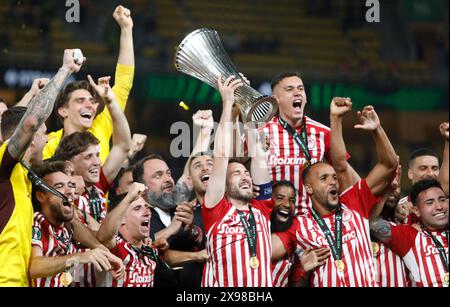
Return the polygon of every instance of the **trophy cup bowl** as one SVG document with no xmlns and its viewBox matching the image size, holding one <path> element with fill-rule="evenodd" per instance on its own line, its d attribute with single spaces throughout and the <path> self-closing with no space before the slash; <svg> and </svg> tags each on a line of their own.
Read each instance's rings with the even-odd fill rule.
<svg viewBox="0 0 450 307">
<path fill-rule="evenodd" d="M 223 47 L 217 32 L 214 29 L 202 28 L 194 31 L 187 35 L 176 49 L 175 56 L 175 66 L 177 70 L 188 75 L 196 78 L 218 90 L 217 83 L 218 75 L 222 75 L 225 79 L 232 75 L 243 80 L 244 85 L 239 87 L 235 93 L 235 102 L 239 107 L 244 123 L 252 123 L 257 126 L 271 120 L 278 110 L 278 106 L 275 98 L 263 95 L 251 87 L 241 76 Z"/>
</svg>

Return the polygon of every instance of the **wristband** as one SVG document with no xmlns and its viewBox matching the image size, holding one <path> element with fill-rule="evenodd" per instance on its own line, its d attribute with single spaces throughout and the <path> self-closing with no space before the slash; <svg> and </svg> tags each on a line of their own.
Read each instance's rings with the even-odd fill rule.
<svg viewBox="0 0 450 307">
<path fill-rule="evenodd" d="M 272 181 L 267 183 L 259 185 L 260 188 L 259 195 L 256 199 L 257 200 L 266 200 L 271 198 L 272 196 L 272 187 L 273 183 Z"/>
</svg>

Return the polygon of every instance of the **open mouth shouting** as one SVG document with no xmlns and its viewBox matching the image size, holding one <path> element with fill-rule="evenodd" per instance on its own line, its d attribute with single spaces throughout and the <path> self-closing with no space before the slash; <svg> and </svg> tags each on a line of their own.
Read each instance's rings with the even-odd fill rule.
<svg viewBox="0 0 450 307">
<path fill-rule="evenodd" d="M 80 113 L 81 121 L 87 123 L 91 123 L 94 118 L 95 115 L 93 111 L 83 111 Z"/>
<path fill-rule="evenodd" d="M 329 189 L 328 194 L 330 196 L 332 200 L 337 201 L 339 197 L 338 191 L 336 187 L 333 187 Z"/>
<path fill-rule="evenodd" d="M 277 217 L 280 222 L 287 222 L 291 214 L 291 210 L 283 208 L 279 208 L 281 209 L 277 210 Z"/>
<path fill-rule="evenodd" d="M 204 182 L 204 184 L 208 182 L 210 178 L 210 175 L 208 174 L 204 174 L 206 175 L 201 176 L 201 178 L 200 178 L 202 182 L 203 184 Z"/>
<path fill-rule="evenodd" d="M 141 219 L 140 228 L 140 232 L 145 235 L 148 235 L 150 231 L 150 217 L 147 217 L 142 220 Z"/>
<path fill-rule="evenodd" d="M 240 189 L 247 190 L 251 190 L 252 186 L 251 187 L 251 182 L 248 181 L 248 180 L 244 180 L 240 182 L 239 187 Z"/>
</svg>

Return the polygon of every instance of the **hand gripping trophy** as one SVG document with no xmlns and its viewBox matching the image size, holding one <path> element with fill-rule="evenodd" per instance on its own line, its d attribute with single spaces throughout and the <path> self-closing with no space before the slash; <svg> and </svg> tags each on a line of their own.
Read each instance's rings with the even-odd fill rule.
<svg viewBox="0 0 450 307">
<path fill-rule="evenodd" d="M 226 52 L 219 38 L 217 31 L 206 28 L 201 28 L 192 32 L 185 37 L 178 47 L 175 54 L 175 66 L 177 70 L 200 80 L 217 89 L 217 80 L 220 74 L 225 79 L 233 74 L 238 78 L 242 78 Z M 252 123 L 257 126 L 270 120 L 277 112 L 277 103 L 275 98 L 263 95 L 251 87 L 250 87 L 244 79 L 244 85 L 238 88 L 235 95 L 236 99 L 235 103 L 238 105 L 243 119 L 245 123 Z"/>
</svg>

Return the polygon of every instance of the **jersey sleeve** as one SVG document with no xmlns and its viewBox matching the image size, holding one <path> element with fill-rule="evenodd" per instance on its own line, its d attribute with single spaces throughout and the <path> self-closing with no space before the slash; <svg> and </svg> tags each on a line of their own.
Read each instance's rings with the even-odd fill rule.
<svg viewBox="0 0 450 307">
<path fill-rule="evenodd" d="M 296 249 L 297 245 L 296 233 L 299 228 L 299 224 L 297 219 L 294 219 L 292 224 L 290 228 L 287 230 L 283 232 L 278 232 L 274 233 L 282 242 L 287 253 L 287 255 L 291 255 Z"/>
<path fill-rule="evenodd" d="M 220 221 L 225 215 L 232 205 L 228 202 L 225 196 L 224 195 L 222 199 L 221 200 L 216 206 L 212 208 L 208 208 L 203 204 L 202 208 L 203 224 L 204 222 L 205 231 L 208 232 L 215 222 Z"/>
<path fill-rule="evenodd" d="M 32 228 L 32 239 L 31 244 L 32 242 L 32 247 L 38 247 L 42 250 L 44 249 L 43 244 L 43 233 L 41 225 L 35 220 L 34 220 Z"/>
<path fill-rule="evenodd" d="M 14 168 L 18 162 L 18 161 L 11 156 L 7 148 L 8 148 L 9 141 L 6 141 L 5 143 L 1 145 L 0 150 L 0 180 L 3 181 L 9 181 Z"/>
<path fill-rule="evenodd" d="M 0 146 L 0 234 L 1 234 L 9 222 L 13 214 L 16 205 L 14 197 L 14 193 L 11 181 L 10 180 L 14 169 L 18 162 L 9 153 L 7 148 L 8 142 L 6 142 Z"/>
<path fill-rule="evenodd" d="M 389 241 L 386 245 L 390 247 L 395 253 L 401 257 L 404 257 L 410 250 L 414 245 L 415 240 L 419 232 L 414 228 L 408 225 L 400 225 L 396 226 L 391 224 L 391 237 Z"/>
<path fill-rule="evenodd" d="M 115 83 L 112 89 L 115 95 L 120 107 L 123 112 L 126 106 L 127 101 L 133 85 L 135 67 L 131 65 L 125 65 L 118 63 L 116 67 L 115 78 Z"/>
<path fill-rule="evenodd" d="M 110 190 L 111 186 L 111 185 L 110 181 L 109 183 L 103 171 L 103 169 L 101 169 L 100 174 L 100 181 L 96 184 L 96 188 L 97 187 L 106 194 Z"/>
<path fill-rule="evenodd" d="M 270 216 L 272 212 L 274 205 L 274 203 L 272 199 L 268 199 L 268 200 L 261 201 L 253 200 L 251 201 L 251 205 L 254 206 L 260 210 L 268 220 L 270 220 Z"/>
<path fill-rule="evenodd" d="M 110 250 L 112 254 L 113 254 L 123 260 L 127 257 L 129 253 L 128 252 L 125 247 L 126 243 L 127 242 L 118 236 L 115 237 L 116 242 L 115 246 Z"/>
<path fill-rule="evenodd" d="M 365 180 L 361 180 L 351 187 L 342 193 L 340 197 L 340 202 L 346 205 L 349 209 L 354 210 L 362 215 L 363 217 L 368 218 L 373 207 L 380 201 L 380 197 L 377 197 L 372 193 Z"/>
</svg>

